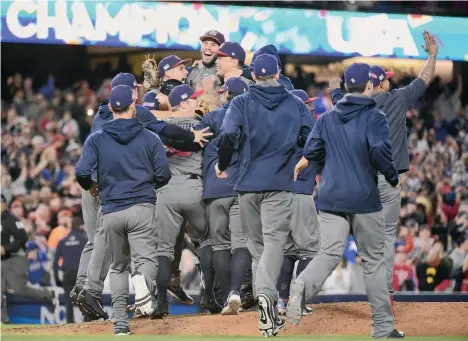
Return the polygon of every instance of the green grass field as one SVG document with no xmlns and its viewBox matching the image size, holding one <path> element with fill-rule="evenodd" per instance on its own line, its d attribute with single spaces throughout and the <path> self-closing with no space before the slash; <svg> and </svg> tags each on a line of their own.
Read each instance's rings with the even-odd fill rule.
<svg viewBox="0 0 468 341">
<path fill-rule="evenodd" d="M 15 334 L 13 335 L 8 331 L 14 328 L 25 327 L 24 325 L 1 325 L 1 341 L 47 341 L 58 336 L 60 341 L 106 341 L 115 340 L 115 336 L 111 335 L 62 335 L 58 334 L 44 335 L 23 335 Z M 227 337 L 194 336 L 156 335 L 130 335 L 131 341 L 149 341 L 153 340 L 164 341 L 187 340 L 194 341 L 245 341 L 259 339 L 265 339 L 261 336 L 255 337 Z M 271 340 L 280 339 L 284 341 L 308 340 L 313 341 L 368 341 L 373 339 L 368 336 L 326 336 L 280 336 Z M 404 340 L 411 341 L 468 341 L 468 336 L 422 336 L 418 337 L 408 337 Z M 31 325 L 26 327 L 32 327 Z"/>
</svg>

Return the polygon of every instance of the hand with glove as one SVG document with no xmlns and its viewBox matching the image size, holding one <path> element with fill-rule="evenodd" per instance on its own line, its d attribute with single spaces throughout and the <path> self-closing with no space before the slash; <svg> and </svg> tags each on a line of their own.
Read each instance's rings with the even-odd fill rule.
<svg viewBox="0 0 468 341">
<path fill-rule="evenodd" d="M 144 89 L 147 90 L 153 89 L 157 87 L 159 80 L 159 78 L 157 72 L 157 64 L 155 58 L 155 56 L 151 57 L 149 56 L 151 55 L 145 55 L 145 60 L 142 64 L 142 70 L 144 74 L 144 78 L 143 85 Z"/>
</svg>

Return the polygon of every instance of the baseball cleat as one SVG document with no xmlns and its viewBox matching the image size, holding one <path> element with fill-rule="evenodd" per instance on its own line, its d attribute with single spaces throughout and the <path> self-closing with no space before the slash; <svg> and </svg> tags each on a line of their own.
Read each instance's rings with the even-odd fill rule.
<svg viewBox="0 0 468 341">
<path fill-rule="evenodd" d="M 170 295 L 182 303 L 190 305 L 194 303 L 194 302 L 193 298 L 184 291 L 180 284 L 180 280 L 175 279 L 173 278 L 170 283 L 167 290 Z"/>
<path fill-rule="evenodd" d="M 161 301 L 163 302 L 158 301 L 155 309 L 149 315 L 151 319 L 161 319 L 169 314 L 168 303 L 167 301 Z"/>
<path fill-rule="evenodd" d="M 137 305 L 128 305 L 127 308 L 127 312 L 131 312 L 132 314 L 132 318 L 134 319 L 147 317 L 150 315 L 145 314 L 139 309 L 135 306 Z"/>
<path fill-rule="evenodd" d="M 87 315 L 94 319 L 102 318 L 106 321 L 109 317 L 108 314 L 104 310 L 101 301 L 97 298 L 91 295 L 84 290 L 79 293 L 77 304 L 81 307 L 80 310 L 83 309 Z"/>
<path fill-rule="evenodd" d="M 213 296 L 203 295 L 203 296 L 200 301 L 200 307 L 203 309 L 207 310 L 212 314 L 217 314 L 221 313 L 222 309 L 222 307 L 218 304 Z"/>
<path fill-rule="evenodd" d="M 276 336 L 279 330 L 285 328 L 285 322 L 284 318 L 276 316 L 275 305 L 267 296 L 261 294 L 257 296 L 257 301 L 259 316 L 259 324 L 258 324 L 260 332 L 264 337 Z"/>
<path fill-rule="evenodd" d="M 303 314 L 303 316 L 307 316 L 313 313 L 313 309 L 310 307 L 306 305 L 304 305 L 303 310 L 302 316 Z"/>
<path fill-rule="evenodd" d="M 235 291 L 231 291 L 228 297 L 227 304 L 223 309 L 221 312 L 221 315 L 238 315 L 241 304 L 241 300 L 239 292 Z"/>
<path fill-rule="evenodd" d="M 405 333 L 401 331 L 396 330 L 398 329 L 393 329 L 392 333 L 386 338 L 403 338 L 405 337 Z"/>
<path fill-rule="evenodd" d="M 279 299 L 277 305 L 277 307 L 279 315 L 286 315 L 287 300 L 280 298 Z"/>
<path fill-rule="evenodd" d="M 152 297 L 144 276 L 141 272 L 135 271 L 131 277 L 131 281 L 134 287 L 135 291 L 135 305 L 136 309 L 140 311 L 144 315 L 149 315 L 153 310 Z"/>
<path fill-rule="evenodd" d="M 119 327 L 114 329 L 114 335 L 117 336 L 126 336 L 131 334 L 131 332 L 129 328 L 127 327 Z"/>
<path fill-rule="evenodd" d="M 294 325 L 298 325 L 302 318 L 303 306 L 304 308 L 305 285 L 303 281 L 298 279 L 292 283 L 290 289 L 290 295 L 286 311 L 287 316 L 290 322 Z"/>
<path fill-rule="evenodd" d="M 241 306 L 243 311 L 249 310 L 250 309 L 256 306 L 256 300 L 253 293 L 253 288 L 251 284 L 247 284 L 249 285 L 243 285 L 241 289 L 240 296 L 241 294 Z"/>
</svg>

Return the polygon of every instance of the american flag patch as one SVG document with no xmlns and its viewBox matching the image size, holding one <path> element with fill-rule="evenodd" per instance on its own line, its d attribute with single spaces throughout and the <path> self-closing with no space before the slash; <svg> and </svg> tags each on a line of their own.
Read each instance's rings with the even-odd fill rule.
<svg viewBox="0 0 468 341">
<path fill-rule="evenodd" d="M 155 102 L 144 102 L 143 101 L 142 106 L 149 107 L 153 107 L 155 106 Z"/>
</svg>

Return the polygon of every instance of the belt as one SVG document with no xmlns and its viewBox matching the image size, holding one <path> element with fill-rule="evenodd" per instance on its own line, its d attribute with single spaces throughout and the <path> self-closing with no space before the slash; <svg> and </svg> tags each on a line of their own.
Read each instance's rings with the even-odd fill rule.
<svg viewBox="0 0 468 341">
<path fill-rule="evenodd" d="M 188 180 L 191 179 L 200 179 L 201 177 L 201 176 L 194 174 L 188 174 L 184 177 Z"/>
</svg>

